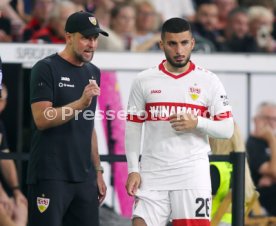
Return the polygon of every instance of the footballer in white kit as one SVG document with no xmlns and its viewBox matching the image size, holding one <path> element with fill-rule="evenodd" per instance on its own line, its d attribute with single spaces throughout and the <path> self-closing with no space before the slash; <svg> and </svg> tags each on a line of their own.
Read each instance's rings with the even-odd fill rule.
<svg viewBox="0 0 276 226">
<path fill-rule="evenodd" d="M 157 66 L 146 70 L 138 74 L 133 83 L 130 94 L 128 105 L 128 116 L 126 128 L 126 148 L 129 176 L 134 173 L 138 173 L 141 180 L 136 190 L 132 194 L 128 179 L 127 186 L 128 193 L 135 196 L 135 203 L 133 213 L 133 218 L 141 218 L 149 226 L 164 226 L 171 218 L 174 226 L 205 226 L 210 225 L 211 199 L 211 186 L 208 153 L 210 149 L 208 141 L 208 136 L 219 138 L 231 137 L 233 124 L 231 109 L 224 87 L 216 75 L 211 72 L 197 66 L 188 59 L 186 70 L 182 73 L 173 73 L 168 71 L 166 67 L 168 60 L 164 60 Z M 179 129 L 187 118 L 198 122 L 194 128 Z M 140 164 L 139 158 L 142 134 L 143 136 L 143 144 Z M 144 132 L 141 131 L 144 123 Z M 137 186 L 137 181 L 133 186 Z"/>
</svg>

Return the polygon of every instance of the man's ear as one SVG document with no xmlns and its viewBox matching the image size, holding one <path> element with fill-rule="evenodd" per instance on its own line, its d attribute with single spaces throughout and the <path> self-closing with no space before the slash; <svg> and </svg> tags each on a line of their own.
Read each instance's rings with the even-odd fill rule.
<svg viewBox="0 0 276 226">
<path fill-rule="evenodd" d="M 164 49 L 163 41 L 161 39 L 159 42 L 159 47 L 161 50 L 165 50 Z"/>
<path fill-rule="evenodd" d="M 194 49 L 195 45 L 195 40 L 196 39 L 192 38 L 192 51 Z"/>
<path fill-rule="evenodd" d="M 70 43 L 72 42 L 72 38 L 73 34 L 66 32 L 65 33 L 65 38 L 69 44 Z"/>
</svg>

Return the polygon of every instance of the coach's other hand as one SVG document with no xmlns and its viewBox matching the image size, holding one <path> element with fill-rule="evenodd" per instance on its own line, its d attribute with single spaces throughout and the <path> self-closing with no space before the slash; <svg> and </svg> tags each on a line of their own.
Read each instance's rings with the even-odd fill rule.
<svg viewBox="0 0 276 226">
<path fill-rule="evenodd" d="M 97 172 L 97 178 L 98 192 L 98 196 L 99 204 L 101 205 L 103 202 L 106 196 L 107 188 L 103 178 L 102 172 Z"/>
<path fill-rule="evenodd" d="M 89 83 L 85 88 L 81 97 L 80 100 L 86 108 L 87 107 L 91 104 L 91 102 L 93 97 L 95 96 L 99 96 L 100 94 L 100 89 L 98 85 L 96 84 L 98 83 Z"/>
</svg>

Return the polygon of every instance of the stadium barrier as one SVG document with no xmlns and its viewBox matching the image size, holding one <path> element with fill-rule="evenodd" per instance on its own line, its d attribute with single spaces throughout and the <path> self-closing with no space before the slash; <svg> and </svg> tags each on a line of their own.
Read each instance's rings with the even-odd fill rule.
<svg viewBox="0 0 276 226">
<path fill-rule="evenodd" d="M 228 155 L 210 155 L 209 158 L 210 161 L 227 161 L 233 163 L 233 173 L 232 178 L 233 176 L 232 193 L 232 226 L 244 226 L 244 196 L 245 196 L 244 192 L 245 186 L 244 182 L 245 180 L 245 152 L 233 152 Z M 10 159 L 22 161 L 28 161 L 30 155 L 26 153 L 0 153 L 0 159 Z M 126 155 L 100 155 L 101 161 L 106 162 L 112 163 L 117 162 L 126 162 Z"/>
</svg>

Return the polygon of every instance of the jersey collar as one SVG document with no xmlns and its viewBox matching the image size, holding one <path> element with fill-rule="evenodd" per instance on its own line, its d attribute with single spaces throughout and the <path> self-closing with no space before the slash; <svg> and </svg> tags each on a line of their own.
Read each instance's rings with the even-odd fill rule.
<svg viewBox="0 0 276 226">
<path fill-rule="evenodd" d="M 195 67 L 195 66 L 193 62 L 191 60 L 190 63 L 188 70 L 187 70 L 184 72 L 180 74 L 176 75 L 166 70 L 165 66 L 164 68 L 164 62 L 165 64 L 166 60 L 163 60 L 159 65 L 159 70 L 160 70 L 167 75 L 168 75 L 173 78 L 176 79 L 178 79 L 184 76 L 189 73 L 196 68 Z"/>
</svg>

